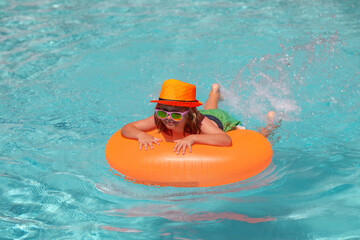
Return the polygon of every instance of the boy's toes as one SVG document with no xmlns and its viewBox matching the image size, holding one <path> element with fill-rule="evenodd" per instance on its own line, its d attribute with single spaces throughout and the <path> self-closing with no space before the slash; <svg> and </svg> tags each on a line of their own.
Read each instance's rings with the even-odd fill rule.
<svg viewBox="0 0 360 240">
<path fill-rule="evenodd" d="M 215 83 L 213 83 L 211 89 L 213 92 L 219 92 L 220 91 L 220 87 L 219 84 Z"/>
<path fill-rule="evenodd" d="M 218 101 L 223 101 L 224 99 L 224 98 L 220 91 L 220 87 L 219 84 L 215 83 L 213 83 L 211 88 L 210 95 L 212 94 L 216 94 L 217 98 L 218 96 Z"/>
<path fill-rule="evenodd" d="M 270 120 L 272 120 L 276 117 L 276 113 L 273 111 L 269 111 L 267 114 L 267 118 Z"/>
</svg>

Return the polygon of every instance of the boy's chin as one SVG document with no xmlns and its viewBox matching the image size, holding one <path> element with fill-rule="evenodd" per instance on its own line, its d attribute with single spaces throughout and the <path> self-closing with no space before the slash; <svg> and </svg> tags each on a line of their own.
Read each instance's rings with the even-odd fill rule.
<svg viewBox="0 0 360 240">
<path fill-rule="evenodd" d="M 163 122 L 168 129 L 172 129 L 175 128 L 180 124 L 172 122 L 167 123 Z"/>
</svg>

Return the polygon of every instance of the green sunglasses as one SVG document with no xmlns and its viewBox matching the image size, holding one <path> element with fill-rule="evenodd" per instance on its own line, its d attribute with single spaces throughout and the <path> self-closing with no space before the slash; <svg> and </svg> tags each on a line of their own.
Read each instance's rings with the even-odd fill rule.
<svg viewBox="0 0 360 240">
<path fill-rule="evenodd" d="M 168 118 L 166 117 L 170 115 L 173 120 L 176 121 L 181 121 L 183 117 L 183 116 L 189 112 L 189 110 L 188 110 L 184 112 L 170 112 L 159 109 L 155 109 L 156 115 L 159 119 L 163 119 Z"/>
</svg>

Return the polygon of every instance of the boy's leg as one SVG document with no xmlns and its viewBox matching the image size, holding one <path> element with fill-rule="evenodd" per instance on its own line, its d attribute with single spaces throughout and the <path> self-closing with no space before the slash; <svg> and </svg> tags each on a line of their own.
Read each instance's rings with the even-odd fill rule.
<svg viewBox="0 0 360 240">
<path fill-rule="evenodd" d="M 268 137 L 273 133 L 273 131 L 279 127 L 280 127 L 280 121 L 278 125 L 274 125 L 274 119 L 276 115 L 276 113 L 272 111 L 269 111 L 267 115 L 267 123 L 266 127 L 262 127 L 259 129 L 259 133 L 260 133 L 267 138 Z"/>
<path fill-rule="evenodd" d="M 220 87 L 217 83 L 213 83 L 215 84 L 212 84 L 212 87 L 209 93 L 209 96 L 203 107 L 206 110 L 213 109 L 217 109 L 218 107 L 218 103 L 220 96 Z"/>
</svg>

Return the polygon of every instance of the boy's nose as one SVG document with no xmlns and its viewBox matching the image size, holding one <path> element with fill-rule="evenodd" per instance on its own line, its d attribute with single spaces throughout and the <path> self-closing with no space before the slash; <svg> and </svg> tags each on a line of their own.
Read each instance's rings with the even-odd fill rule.
<svg viewBox="0 0 360 240">
<path fill-rule="evenodd" d="M 168 114 L 166 118 L 167 119 L 171 120 L 172 119 L 170 114 Z"/>
</svg>

